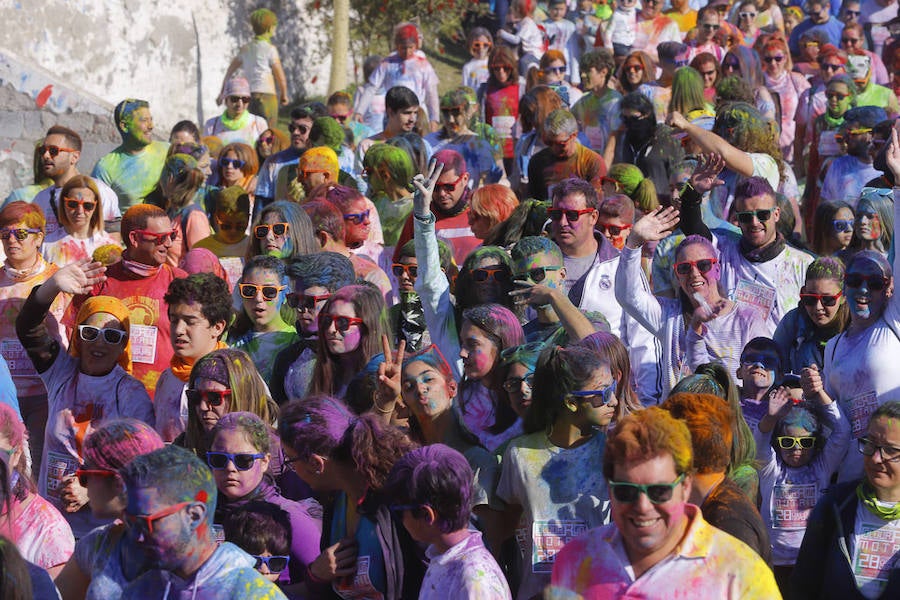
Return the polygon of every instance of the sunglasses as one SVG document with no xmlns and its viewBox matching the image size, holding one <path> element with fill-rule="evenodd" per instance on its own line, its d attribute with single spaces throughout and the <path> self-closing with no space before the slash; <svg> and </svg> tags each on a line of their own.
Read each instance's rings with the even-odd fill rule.
<svg viewBox="0 0 900 600">
<path fill-rule="evenodd" d="M 708 259 L 702 259 L 695 261 L 684 261 L 676 263 L 673 266 L 675 273 L 679 275 L 690 275 L 694 266 L 702 274 L 707 274 L 718 261 L 716 258 L 710 258 Z"/>
<path fill-rule="evenodd" d="M 346 114 L 344 115 L 332 114 L 329 116 L 342 124 L 346 122 L 350 115 Z"/>
<path fill-rule="evenodd" d="M 871 128 L 859 128 L 855 129 L 851 129 L 847 130 L 847 135 L 861 135 L 872 132 L 874 130 Z"/>
<path fill-rule="evenodd" d="M 547 208 L 547 216 L 554 221 L 561 221 L 564 214 L 568 223 L 573 223 L 578 221 L 581 215 L 593 213 L 596 210 L 592 208 L 578 209 Z"/>
<path fill-rule="evenodd" d="M 272 144 L 274 140 L 274 136 L 268 136 L 259 138 L 259 142 L 261 143 L 268 144 Z"/>
<path fill-rule="evenodd" d="M 523 383 L 530 389 L 533 388 L 534 377 L 534 373 L 530 372 L 523 377 L 510 377 L 505 380 L 502 385 L 504 390 L 511 393 L 520 391 Z"/>
<path fill-rule="evenodd" d="M 799 437 L 789 436 L 780 436 L 776 438 L 779 448 L 786 450 L 794 449 L 796 447 L 806 450 L 814 448 L 816 441 L 816 437 L 810 436 Z"/>
<path fill-rule="evenodd" d="M 488 68 L 491 70 L 496 70 L 510 72 L 514 69 L 512 67 L 508 65 L 492 65 Z"/>
<path fill-rule="evenodd" d="M 866 276 L 856 273 L 849 273 L 845 275 L 844 283 L 846 287 L 855 289 L 862 287 L 863 283 L 867 282 L 867 288 L 871 291 L 877 292 L 886 288 L 889 282 L 887 277 L 872 275 Z"/>
<path fill-rule="evenodd" d="M 858 448 L 859 452 L 868 457 L 874 456 L 875 452 L 878 451 L 883 462 L 895 462 L 900 460 L 900 448 L 884 445 L 878 445 L 873 441 L 866 438 L 858 438 Z"/>
<path fill-rule="evenodd" d="M 834 64 L 826 63 L 822 64 L 820 68 L 827 71 L 837 71 L 839 70 L 844 66 L 839 64 Z M 834 95 L 838 96 L 840 98 L 846 97 L 847 94 L 832 94 L 826 93 L 826 97 L 831 97 Z"/>
<path fill-rule="evenodd" d="M 278 295 L 286 286 L 264 285 L 260 285 L 249 283 L 239 283 L 240 296 L 245 299 L 255 299 L 260 292 L 261 292 L 265 301 L 272 301 L 276 299 Z"/>
<path fill-rule="evenodd" d="M 92 212 L 96 206 L 96 201 L 73 198 L 67 197 L 63 199 L 67 208 L 74 211 L 81 207 L 86 212 Z"/>
<path fill-rule="evenodd" d="M 199 405 L 201 400 L 205 400 L 208 406 L 213 407 L 218 407 L 222 405 L 226 399 L 232 395 L 232 390 L 228 389 L 224 390 L 207 390 L 185 389 L 185 395 L 189 403 L 195 405 Z"/>
<path fill-rule="evenodd" d="M 323 330 L 325 330 L 333 324 L 336 330 L 341 333 L 346 333 L 352 325 L 362 325 L 364 322 L 362 318 L 354 317 L 350 317 L 321 313 L 319 316 L 319 327 Z"/>
<path fill-rule="evenodd" d="M 392 263 L 392 271 L 395 277 L 400 278 L 404 273 L 411 279 L 417 279 L 417 265 L 412 265 L 397 263 Z"/>
<path fill-rule="evenodd" d="M 854 45 L 860 42 L 861 42 L 861 38 L 841 38 L 841 43 L 848 45 Z"/>
<path fill-rule="evenodd" d="M 636 72 L 643 71 L 643 66 L 639 65 L 628 65 L 622 68 L 626 72 Z"/>
<path fill-rule="evenodd" d="M 633 225 L 623 225 L 621 226 L 598 222 L 596 228 L 606 234 L 613 236 L 617 236 L 621 235 L 623 231 L 627 231 L 633 227 Z"/>
<path fill-rule="evenodd" d="M 562 66 L 562 67 L 557 66 L 559 67 L 548 67 L 543 71 L 547 73 L 561 74 L 565 72 L 566 71 L 566 67 Z"/>
<path fill-rule="evenodd" d="M 228 102 L 237 103 L 241 102 L 245 104 L 249 104 L 251 100 L 251 97 L 241 96 L 230 96 L 227 98 Z"/>
<path fill-rule="evenodd" d="M 116 477 L 117 475 L 116 471 L 101 469 L 77 469 L 74 475 L 78 478 L 79 484 L 83 487 L 87 487 L 87 477 L 94 476 L 108 478 Z"/>
<path fill-rule="evenodd" d="M 482 283 L 491 280 L 493 280 L 499 283 L 505 283 L 509 281 L 509 274 L 507 269 L 503 268 L 478 268 L 471 271 L 472 278 L 475 282 Z"/>
<path fill-rule="evenodd" d="M 238 223 L 224 222 L 216 219 L 216 223 L 219 230 L 224 231 L 243 231 L 246 227 L 246 220 L 242 223 Z"/>
<path fill-rule="evenodd" d="M 740 66 L 739 62 L 735 61 L 726 61 L 722 63 L 723 69 L 729 69 L 737 71 L 740 71 Z"/>
<path fill-rule="evenodd" d="M 77 152 L 78 150 L 70 148 L 57 146 L 53 145 L 45 145 L 38 146 L 38 152 L 40 156 L 46 153 L 49 153 L 51 157 L 55 157 L 59 155 L 60 152 Z"/>
<path fill-rule="evenodd" d="M 79 335 L 82 341 L 90 342 L 94 341 L 102 337 L 103 341 L 111 345 L 116 345 L 121 343 L 123 339 L 127 337 L 127 332 L 113 328 L 100 328 L 88 325 L 78 325 Z"/>
<path fill-rule="evenodd" d="M 861 13 L 860 11 L 855 11 L 845 10 L 844 12 L 845 16 L 854 17 L 859 17 Z"/>
<path fill-rule="evenodd" d="M 246 162 L 242 160 L 235 158 L 224 158 L 219 160 L 219 164 L 225 167 L 229 167 L 237 169 L 241 169 L 245 166 Z"/>
<path fill-rule="evenodd" d="M 638 500 L 641 493 L 645 494 L 651 503 L 656 504 L 660 504 L 670 501 L 674 492 L 674 488 L 684 480 L 685 475 L 681 474 L 674 482 L 666 484 L 652 484 L 646 485 L 623 482 L 608 481 L 608 486 L 611 490 L 614 499 L 619 502 L 630 504 Z"/>
<path fill-rule="evenodd" d="M 609 184 L 614 186 L 616 192 L 621 191 L 622 187 L 621 183 L 617 180 L 606 176 L 602 176 L 601 179 L 601 185 Z"/>
<path fill-rule="evenodd" d="M 124 520 L 127 525 L 132 528 L 137 528 L 139 527 L 150 535 L 153 535 L 153 523 L 161 519 L 176 513 L 193 503 L 193 501 L 185 501 L 163 509 L 150 515 L 132 515 L 126 512 L 124 514 Z"/>
<path fill-rule="evenodd" d="M 842 291 L 832 295 L 826 294 L 801 293 L 799 296 L 802 304 L 808 307 L 812 307 L 816 306 L 818 302 L 821 302 L 824 307 L 831 307 L 835 306 L 842 295 Z"/>
<path fill-rule="evenodd" d="M 282 572 L 287 568 L 290 557 L 288 556 L 278 556 L 274 555 L 270 556 L 251 555 L 256 561 L 254 569 L 259 570 L 264 563 L 268 567 L 269 572 L 273 574 Z"/>
<path fill-rule="evenodd" d="M 218 452 L 208 451 L 206 454 L 208 465 L 215 470 L 224 470 L 230 461 L 238 471 L 249 471 L 253 466 L 256 460 L 266 457 L 261 453 L 239 453 L 235 454 L 224 452 Z"/>
<path fill-rule="evenodd" d="M 290 133 L 297 131 L 302 134 L 307 134 L 310 130 L 310 126 L 301 124 L 291 124 L 287 126 Z"/>
<path fill-rule="evenodd" d="M 755 18 L 758 14 L 754 13 L 743 12 L 738 14 L 740 18 L 749 19 Z"/>
<path fill-rule="evenodd" d="M 574 391 L 567 394 L 567 398 L 573 399 L 579 402 L 586 402 L 590 403 L 592 407 L 597 408 L 604 406 L 610 403 L 612 399 L 612 395 L 614 391 L 614 385 L 609 385 L 604 388 L 595 390 L 588 390 Z"/>
<path fill-rule="evenodd" d="M 456 188 L 459 183 L 463 178 L 465 174 L 461 174 L 456 180 L 451 183 L 436 183 L 434 187 L 434 191 L 437 192 L 452 193 Z"/>
<path fill-rule="evenodd" d="M 275 236 L 284 236 L 287 232 L 289 228 L 289 223 L 283 222 L 277 223 L 271 225 L 265 224 L 258 225 L 254 227 L 254 234 L 257 238 L 262 239 L 268 236 L 270 228 Z"/>
<path fill-rule="evenodd" d="M 168 232 L 158 233 L 143 229 L 139 230 L 134 230 L 134 232 L 142 236 L 144 242 L 152 242 L 156 245 L 163 245 L 166 241 L 170 241 L 174 242 L 178 236 L 177 230 L 173 228 L 172 230 Z"/>
<path fill-rule="evenodd" d="M 545 140 L 546 145 L 551 148 L 555 148 L 564 149 L 567 144 L 573 139 L 577 137 L 577 132 L 574 132 L 562 140 Z"/>
<path fill-rule="evenodd" d="M 715 24 L 705 23 L 700 26 L 705 29 L 714 31 L 720 29 L 720 24 Z"/>
<path fill-rule="evenodd" d="M 784 55 L 778 55 L 776 56 L 768 56 L 763 58 L 764 62 L 769 63 L 780 63 L 784 61 L 785 57 Z"/>
<path fill-rule="evenodd" d="M 460 107 L 448 107 L 446 108 L 441 108 L 440 110 L 442 115 L 449 117 L 460 117 L 463 113 L 463 109 Z"/>
<path fill-rule="evenodd" d="M 528 270 L 522 273 L 518 274 L 517 279 L 527 279 L 535 283 L 542 283 L 546 278 L 547 271 L 558 271 L 562 269 L 562 266 L 543 266 L 541 267 L 536 267 Z"/>
<path fill-rule="evenodd" d="M 318 303 L 319 302 L 326 300 L 330 297 L 330 293 L 319 295 L 307 295 L 295 293 L 292 292 L 286 295 L 286 301 L 289 307 L 293 308 L 299 311 L 313 311 Z"/>
<path fill-rule="evenodd" d="M 491 48 L 492 44 L 491 43 L 483 42 L 473 42 L 470 47 L 472 49 L 481 50 L 479 49 L 486 48 Z"/>
<path fill-rule="evenodd" d="M 739 223 L 744 224 L 752 224 L 755 218 L 762 222 L 767 222 L 771 217 L 774 209 L 761 209 L 757 210 L 736 212 L 736 217 Z"/>
<path fill-rule="evenodd" d="M 354 224 L 359 225 L 370 219 L 370 209 L 366 210 L 358 213 L 349 213 L 343 214 L 343 219 L 349 221 Z"/>
<path fill-rule="evenodd" d="M 0 231 L 0 240 L 8 240 L 11 234 L 19 241 L 24 241 L 29 234 L 35 234 L 41 233 L 41 229 L 31 228 L 2 228 Z"/>
</svg>

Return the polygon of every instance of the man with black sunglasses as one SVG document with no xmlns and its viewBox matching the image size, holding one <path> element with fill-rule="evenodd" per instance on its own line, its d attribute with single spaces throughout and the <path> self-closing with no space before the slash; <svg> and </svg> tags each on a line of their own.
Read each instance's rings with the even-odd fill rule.
<svg viewBox="0 0 900 600">
<path fill-rule="evenodd" d="M 226 282 L 212 273 L 198 273 L 173 281 L 169 286 L 164 297 L 167 315 L 170 323 L 170 334 L 173 353 L 169 368 L 162 372 L 156 386 L 154 405 L 156 417 L 156 428 L 165 442 L 170 443 L 186 429 L 189 403 L 185 393 L 192 366 L 199 359 L 214 350 L 226 347 L 222 340 L 226 327 L 232 322 L 232 299 Z"/>
<path fill-rule="evenodd" d="M 686 425 L 658 406 L 625 416 L 608 436 L 602 467 L 610 489 L 612 523 L 591 530 L 567 544 L 556 556 L 548 598 L 625 596 L 654 598 L 665 596 L 665 590 L 691 590 L 692 597 L 722 600 L 756 598 L 777 599 L 781 597 L 771 571 L 764 561 L 746 545 L 706 522 L 699 507 L 690 503 L 694 469 L 691 435 Z"/>
<path fill-rule="evenodd" d="M 705 156 L 699 163 L 681 196 L 681 228 L 685 235 L 699 234 L 712 241 L 720 253 L 721 282 L 729 299 L 745 303 L 754 308 L 771 336 L 784 315 L 798 305 L 800 289 L 804 285 L 806 268 L 814 260 L 810 254 L 788 245 L 776 226 L 781 215 L 773 188 L 765 178 L 755 176 L 744 179 L 735 189 L 732 209 L 732 219 L 741 230 L 740 238 L 711 232 L 702 219 L 700 204 L 702 194 L 723 182 L 717 178 L 724 165 L 721 158 Z"/>
<path fill-rule="evenodd" d="M 73 177 L 80 174 L 77 165 L 81 156 L 82 140 L 78 133 L 68 128 L 57 125 L 48 129 L 41 147 L 41 175 L 52 179 L 53 184 L 36 195 L 32 201 L 41 208 L 46 220 L 45 229 L 46 241 L 53 241 L 66 233 L 61 230 L 58 218 L 60 211 L 64 210 L 63 203 L 60 193 L 63 186 Z M 113 235 L 118 239 L 121 217 L 118 197 L 111 187 L 99 179 L 95 179 L 101 200 L 105 230 Z"/>
</svg>

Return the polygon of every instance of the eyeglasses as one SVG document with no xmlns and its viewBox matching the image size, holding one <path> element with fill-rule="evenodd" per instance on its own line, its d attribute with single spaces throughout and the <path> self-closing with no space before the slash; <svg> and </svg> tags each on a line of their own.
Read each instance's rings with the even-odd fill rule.
<svg viewBox="0 0 900 600">
<path fill-rule="evenodd" d="M 78 325 L 79 335 L 82 341 L 91 342 L 101 337 L 106 344 L 115 345 L 120 344 L 127 335 L 125 331 L 113 328 L 100 328 L 88 325 Z"/>
<path fill-rule="evenodd" d="M 718 24 L 705 23 L 701 24 L 702 28 L 713 31 L 720 29 L 720 25 Z"/>
<path fill-rule="evenodd" d="M 238 453 L 234 454 L 225 452 L 220 452 L 208 451 L 206 454 L 208 464 L 212 469 L 219 470 L 226 469 L 229 462 L 233 463 L 237 470 L 242 471 L 250 470 L 254 465 L 255 461 L 266 456 L 261 453 Z"/>
<path fill-rule="evenodd" d="M 569 142 L 577 137 L 577 132 L 574 132 L 562 140 L 545 140 L 546 145 L 551 148 L 557 148 L 562 149 L 566 147 Z"/>
<path fill-rule="evenodd" d="M 321 313 L 319 316 L 319 328 L 325 330 L 333 324 L 336 330 L 341 333 L 347 332 L 351 326 L 356 325 L 358 326 L 363 324 L 364 322 L 362 318 L 354 317 L 350 317 Z"/>
<path fill-rule="evenodd" d="M 19 241 L 24 241 L 29 234 L 35 234 L 41 233 L 41 230 L 36 228 L 2 228 L 0 231 L 0 239 L 7 241 L 12 234 Z"/>
<path fill-rule="evenodd" d="M 872 275 L 867 276 L 856 273 L 846 273 L 844 281 L 846 287 L 855 289 L 862 287 L 863 283 L 866 282 L 868 290 L 876 292 L 880 291 L 887 287 L 889 282 L 888 278 L 882 276 Z"/>
<path fill-rule="evenodd" d="M 291 134 L 297 131 L 302 134 L 308 133 L 310 129 L 310 126 L 303 124 L 292 124 L 294 123 L 288 125 L 288 130 Z"/>
<path fill-rule="evenodd" d="M 595 227 L 604 233 L 613 236 L 617 236 L 621 235 L 623 231 L 627 231 L 634 226 L 630 224 L 626 225 L 614 225 L 606 223 L 598 222 Z"/>
<path fill-rule="evenodd" d="M 237 103 L 241 102 L 245 104 L 249 104 L 251 100 L 251 97 L 241 96 L 227 96 L 227 100 L 232 103 Z"/>
<path fill-rule="evenodd" d="M 404 273 L 411 279 L 417 279 L 417 265 L 413 265 L 398 263 L 392 263 L 392 271 L 396 278 L 400 278 Z"/>
<path fill-rule="evenodd" d="M 744 224 L 752 224 L 755 218 L 762 222 L 768 221 L 771 217 L 774 209 L 761 209 L 757 210 L 736 212 L 736 217 L 739 223 Z"/>
<path fill-rule="evenodd" d="M 581 215 L 593 213 L 596 209 L 590 208 L 578 209 L 547 208 L 547 214 L 550 219 L 554 221 L 561 221 L 564 214 L 568 223 L 572 223 L 577 222 L 580 218 Z"/>
<path fill-rule="evenodd" d="M 694 266 L 702 274 L 707 274 L 718 261 L 716 258 L 709 258 L 695 261 L 682 261 L 674 264 L 673 268 L 676 274 L 681 275 L 690 275 Z"/>
<path fill-rule="evenodd" d="M 228 389 L 224 390 L 208 390 L 186 389 L 185 395 L 189 403 L 193 405 L 199 405 L 202 400 L 205 400 L 206 404 L 211 407 L 218 407 L 222 405 L 226 398 L 232 397 L 232 390 Z"/>
<path fill-rule="evenodd" d="M 628 72 L 637 72 L 642 71 L 644 70 L 642 65 L 634 64 L 630 65 L 627 65 L 623 67 L 623 71 Z"/>
<path fill-rule="evenodd" d="M 269 556 L 251 555 L 256 561 L 254 569 L 259 570 L 264 563 L 266 565 L 270 573 L 275 574 L 283 571 L 288 567 L 290 556 L 285 556 L 275 555 Z"/>
<path fill-rule="evenodd" d="M 769 63 L 780 63 L 785 60 L 785 56 L 783 55 L 778 55 L 776 56 L 767 56 L 763 58 L 764 62 Z"/>
<path fill-rule="evenodd" d="M 193 503 L 193 501 L 184 501 L 176 504 L 156 512 L 150 515 L 132 515 L 126 512 L 124 514 L 124 520 L 129 527 L 134 528 L 139 527 L 149 535 L 153 535 L 153 523 L 161 519 L 176 513 Z"/>
<path fill-rule="evenodd" d="M 434 187 L 434 191 L 436 192 L 453 193 L 459 183 L 463 178 L 466 174 L 461 174 L 456 180 L 451 183 L 436 183 Z"/>
<path fill-rule="evenodd" d="M 37 148 L 39 155 L 44 155 L 45 153 L 49 153 L 51 157 L 56 157 L 61 152 L 78 152 L 78 150 L 70 148 L 44 144 Z"/>
<path fill-rule="evenodd" d="M 271 144 L 274 140 L 274 136 L 268 136 L 259 138 L 259 142 L 262 143 L 267 144 Z"/>
<path fill-rule="evenodd" d="M 570 391 L 566 396 L 579 402 L 586 402 L 590 403 L 592 407 L 597 408 L 607 405 L 612 401 L 612 397 L 614 390 L 614 385 L 609 385 L 601 389 L 593 390 Z"/>
<path fill-rule="evenodd" d="M 842 38 L 841 41 L 842 44 L 850 45 L 854 45 L 862 41 L 861 38 Z"/>
<path fill-rule="evenodd" d="M 778 359 L 769 355 L 761 354 L 748 354 L 741 357 L 740 361 L 741 367 L 747 368 L 756 367 L 768 371 L 776 370 L 779 362 Z"/>
<path fill-rule="evenodd" d="M 796 447 L 805 450 L 814 448 L 816 441 L 816 437 L 812 436 L 795 437 L 793 436 L 780 436 L 776 438 L 779 448 L 786 450 L 794 449 Z"/>
<path fill-rule="evenodd" d="M 509 271 L 505 268 L 478 268 L 471 271 L 472 278 L 475 282 L 482 283 L 492 279 L 493 280 L 499 283 L 505 283 L 509 281 Z"/>
<path fill-rule="evenodd" d="M 873 441 L 867 438 L 858 438 L 858 450 L 865 456 L 872 457 L 878 451 L 883 462 L 895 462 L 900 460 L 900 448 L 887 445 L 878 445 Z"/>
<path fill-rule="evenodd" d="M 740 18 L 749 19 L 755 18 L 758 15 L 755 13 L 743 12 L 738 14 Z"/>
<path fill-rule="evenodd" d="M 370 215 L 370 209 L 357 213 L 349 213 L 343 214 L 343 219 L 349 221 L 352 223 L 358 225 L 363 223 L 369 219 Z"/>
<path fill-rule="evenodd" d="M 219 160 L 219 164 L 225 167 L 230 167 L 236 169 L 241 169 L 245 166 L 246 162 L 242 160 L 235 158 L 223 158 Z"/>
<path fill-rule="evenodd" d="M 861 13 L 862 12 L 858 11 L 845 10 L 844 12 L 845 16 L 852 17 L 859 17 Z"/>
<path fill-rule="evenodd" d="M 841 69 L 844 65 L 838 64 L 823 63 L 820 67 L 822 70 L 829 71 L 837 71 Z M 827 91 L 825 96 L 829 98 L 835 95 L 842 99 L 842 98 L 847 96 L 848 94 L 829 93 Z"/>
<path fill-rule="evenodd" d="M 680 474 L 674 482 L 666 484 L 652 484 L 646 485 L 623 482 L 608 481 L 608 486 L 611 490 L 613 496 L 616 501 L 629 504 L 633 503 L 637 501 L 641 493 L 645 494 L 651 503 L 656 504 L 662 504 L 671 500 L 674 492 L 674 488 L 684 480 L 685 474 Z"/>
<path fill-rule="evenodd" d="M 550 73 L 559 74 L 565 73 L 567 67 L 563 66 L 558 66 L 556 67 L 548 67 L 544 69 L 545 74 L 546 73 Z"/>
<path fill-rule="evenodd" d="M 74 474 L 78 478 L 79 484 L 83 487 L 87 487 L 87 477 L 94 476 L 108 478 L 112 478 L 117 476 L 116 472 L 112 470 L 100 469 L 77 469 Z"/>
<path fill-rule="evenodd" d="M 346 122 L 350 115 L 348 114 L 341 115 L 339 114 L 331 114 L 329 116 L 337 121 L 342 124 Z"/>
<path fill-rule="evenodd" d="M 264 300 L 269 301 L 275 300 L 279 294 L 286 286 L 282 285 L 278 286 L 272 285 L 261 285 L 249 283 L 239 283 L 239 289 L 241 297 L 245 299 L 255 299 L 261 291 Z"/>
<path fill-rule="evenodd" d="M 440 110 L 442 115 L 449 117 L 453 117 L 457 118 L 463 115 L 463 107 L 442 107 Z"/>
<path fill-rule="evenodd" d="M 86 212 L 92 212 L 96 206 L 96 201 L 90 200 L 85 200 L 67 197 L 63 199 L 67 208 L 74 211 L 81 207 Z"/>
<path fill-rule="evenodd" d="M 542 283 L 546 278 L 547 271 L 558 271 L 562 269 L 562 266 L 554 266 L 544 266 L 532 268 L 517 275 L 517 279 L 527 279 L 532 281 L 535 283 Z"/>
<path fill-rule="evenodd" d="M 534 376 L 534 372 L 529 372 L 523 377 L 510 377 L 505 380 L 502 385 L 504 390 L 511 393 L 520 391 L 523 383 L 530 389 L 533 389 Z"/>
<path fill-rule="evenodd" d="M 299 311 L 313 311 L 318 303 L 319 302 L 326 300 L 330 297 L 330 293 L 319 295 L 307 295 L 295 293 L 290 293 L 286 295 L 286 301 L 289 307 L 293 308 Z"/>
<path fill-rule="evenodd" d="M 284 236 L 287 232 L 289 228 L 289 223 L 285 222 L 275 223 L 271 225 L 265 224 L 258 225 L 254 227 L 254 234 L 257 238 L 262 239 L 268 236 L 270 228 L 275 236 Z"/>
<path fill-rule="evenodd" d="M 808 307 L 812 307 L 816 306 L 818 302 L 821 302 L 824 307 L 831 307 L 835 306 L 842 295 L 842 291 L 832 295 L 824 294 L 801 293 L 799 296 L 802 304 Z"/>
<path fill-rule="evenodd" d="M 162 245 L 169 241 L 175 241 L 178 235 L 178 231 L 174 227 L 171 231 L 159 233 L 144 229 L 138 230 L 132 230 L 136 233 L 140 235 L 145 242 L 151 242 L 157 245 Z"/>
</svg>

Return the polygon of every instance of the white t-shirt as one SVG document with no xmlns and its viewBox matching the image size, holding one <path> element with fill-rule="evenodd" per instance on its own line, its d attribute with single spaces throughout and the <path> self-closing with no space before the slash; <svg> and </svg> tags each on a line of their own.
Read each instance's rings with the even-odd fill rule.
<svg viewBox="0 0 900 600">
<path fill-rule="evenodd" d="M 502 470 L 497 489 L 498 497 L 509 504 L 519 504 L 522 508 L 522 515 L 515 535 L 523 559 L 521 584 L 516 597 L 526 599 L 540 593 L 549 582 L 556 554 L 565 544 L 591 529 L 608 522 L 608 491 L 602 471 L 602 461 L 606 440 L 606 435 L 598 431 L 590 440 L 575 448 L 565 449 L 552 445 L 545 432 L 537 432 L 514 439 L 507 448 L 502 461 Z"/>
<path fill-rule="evenodd" d="M 511 600 L 511 594 L 505 576 L 488 550 L 484 546 L 480 532 L 470 531 L 467 538 L 453 546 L 443 553 L 438 553 L 433 544 L 425 552 L 430 562 L 420 589 L 419 600 L 442 600 L 450 598 L 461 600 Z"/>
<path fill-rule="evenodd" d="M 45 217 L 45 234 L 47 240 L 53 240 L 58 230 L 65 233 L 60 224 L 56 215 L 57 211 L 64 210 L 61 194 L 61 187 L 50 186 L 37 194 L 31 203 L 40 207 Z M 118 196 L 108 185 L 98 178 L 93 178 L 100 194 L 104 221 L 116 221 L 121 219 Z M 56 211 L 52 208 L 56 206 Z"/>
<path fill-rule="evenodd" d="M 853 534 L 851 541 L 851 565 L 857 586 L 864 597 L 872 599 L 880 598 L 892 571 L 897 568 L 897 553 L 896 548 L 900 547 L 900 520 L 886 521 L 875 515 L 859 502 L 857 508 Z M 890 506 L 889 502 L 885 504 L 886 508 Z"/>
<path fill-rule="evenodd" d="M 242 48 L 238 56 L 242 64 L 242 69 L 253 93 L 276 94 L 272 65 L 280 59 L 277 49 L 270 42 L 259 40 L 253 40 Z"/>
</svg>

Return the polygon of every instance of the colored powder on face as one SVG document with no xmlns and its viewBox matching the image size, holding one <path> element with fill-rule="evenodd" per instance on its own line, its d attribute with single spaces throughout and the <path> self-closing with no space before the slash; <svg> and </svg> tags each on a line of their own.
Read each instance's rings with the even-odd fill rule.
<svg viewBox="0 0 900 600">
<path fill-rule="evenodd" d="M 361 331 L 359 327 L 352 327 L 343 335 L 344 351 L 346 353 L 353 352 L 358 348 L 361 341 Z"/>
</svg>

